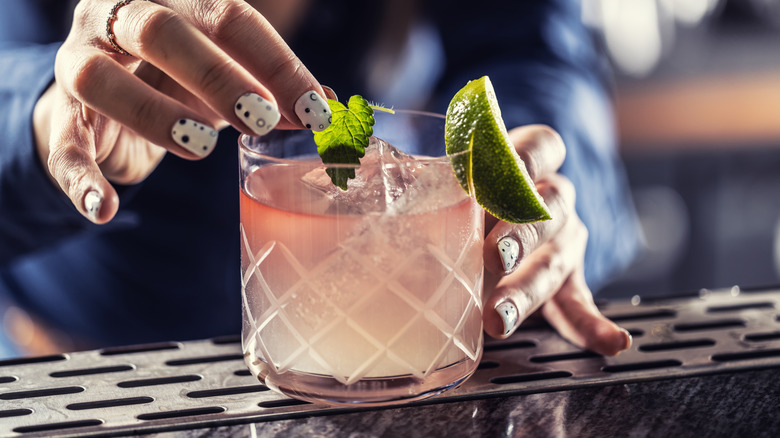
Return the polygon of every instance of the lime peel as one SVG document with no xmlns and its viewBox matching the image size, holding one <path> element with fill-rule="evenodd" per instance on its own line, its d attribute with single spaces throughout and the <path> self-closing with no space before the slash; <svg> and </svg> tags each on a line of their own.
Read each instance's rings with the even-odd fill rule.
<svg viewBox="0 0 780 438">
<path fill-rule="evenodd" d="M 525 164 L 517 153 L 509 138 L 490 79 L 485 76 L 468 83 L 455 95 L 448 106 L 445 123 L 445 141 L 447 154 L 450 158 L 453 170 L 461 186 L 488 212 L 499 219 L 513 223 L 526 223 L 550 219 L 549 209 L 540 195 L 528 173 Z"/>
</svg>

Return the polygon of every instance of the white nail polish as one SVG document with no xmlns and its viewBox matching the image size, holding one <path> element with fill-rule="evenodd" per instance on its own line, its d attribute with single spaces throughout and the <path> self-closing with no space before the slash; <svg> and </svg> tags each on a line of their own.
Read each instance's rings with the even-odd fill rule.
<svg viewBox="0 0 780 438">
<path fill-rule="evenodd" d="M 321 131 L 325 129 L 330 125 L 332 121 L 330 108 L 325 100 L 317 93 L 313 91 L 307 91 L 295 102 L 295 112 L 305 127 L 314 131 Z"/>
<path fill-rule="evenodd" d="M 102 204 L 103 199 L 99 192 L 93 190 L 89 192 L 85 195 L 84 202 L 84 206 L 86 211 L 90 218 L 93 222 L 97 222 L 98 220 L 100 208 Z"/>
<path fill-rule="evenodd" d="M 519 255 L 519 243 L 512 237 L 507 236 L 502 238 L 498 241 L 497 248 L 502 261 L 503 267 L 506 272 L 511 271 L 517 263 Z"/>
<path fill-rule="evenodd" d="M 174 141 L 179 145 L 198 156 L 203 157 L 209 154 L 213 149 L 216 144 L 218 134 L 216 130 L 208 126 L 189 119 L 179 119 L 173 126 L 171 130 L 171 135 Z"/>
<path fill-rule="evenodd" d="M 260 96 L 254 93 L 246 93 L 239 98 L 234 107 L 235 114 L 243 121 L 245 125 L 251 129 L 256 135 L 261 136 L 270 132 L 277 124 L 281 117 L 280 113 L 274 104 Z"/>
<path fill-rule="evenodd" d="M 501 318 L 503 322 L 504 326 L 504 335 L 509 334 L 514 328 L 518 320 L 518 311 L 515 305 L 512 302 L 506 301 L 498 305 L 495 309 Z"/>
</svg>

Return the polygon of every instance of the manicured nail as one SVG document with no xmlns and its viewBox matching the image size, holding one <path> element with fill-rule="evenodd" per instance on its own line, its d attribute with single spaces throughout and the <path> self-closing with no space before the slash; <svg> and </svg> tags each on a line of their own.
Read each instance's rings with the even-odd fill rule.
<svg viewBox="0 0 780 438">
<path fill-rule="evenodd" d="M 276 106 L 269 101 L 254 93 L 246 93 L 238 99 L 234 108 L 235 113 L 256 135 L 261 136 L 266 134 L 274 128 L 280 120 L 281 116 Z"/>
<path fill-rule="evenodd" d="M 89 192 L 85 195 L 84 202 L 84 206 L 86 211 L 90 218 L 93 222 L 97 222 L 101 205 L 103 200 L 102 195 L 98 192 L 93 190 Z"/>
<path fill-rule="evenodd" d="M 623 334 L 623 338 L 619 341 L 621 345 L 620 347 L 620 351 L 625 350 L 631 347 L 632 343 L 632 337 L 630 333 L 625 329 L 624 328 L 620 328 L 620 329 Z"/>
<path fill-rule="evenodd" d="M 497 246 L 505 272 L 509 272 L 516 266 L 519 255 L 519 243 L 513 238 L 509 236 L 499 239 Z"/>
<path fill-rule="evenodd" d="M 338 98 L 334 90 L 330 87 L 325 85 L 321 85 L 325 94 L 327 98 L 338 101 Z"/>
<path fill-rule="evenodd" d="M 518 311 L 516 307 L 512 302 L 508 301 L 504 301 L 495 308 L 495 309 L 501 318 L 503 322 L 504 328 L 504 335 L 508 335 L 514 328 L 518 320 Z"/>
<path fill-rule="evenodd" d="M 189 119 L 179 119 L 172 128 L 171 133 L 172 137 L 176 143 L 199 157 L 203 157 L 209 154 L 213 149 L 216 144 L 218 134 L 216 130 L 208 126 Z"/>
<path fill-rule="evenodd" d="M 325 100 L 317 93 L 313 91 L 308 91 L 299 97 L 295 104 L 295 112 L 305 127 L 314 131 L 321 131 L 325 129 L 330 125 L 332 120 L 330 108 Z"/>
</svg>

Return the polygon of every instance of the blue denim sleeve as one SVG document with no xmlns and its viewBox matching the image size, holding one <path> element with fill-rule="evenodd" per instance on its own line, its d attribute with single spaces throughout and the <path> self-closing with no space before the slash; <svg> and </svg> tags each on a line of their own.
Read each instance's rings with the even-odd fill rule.
<svg viewBox="0 0 780 438">
<path fill-rule="evenodd" d="M 60 44 L 37 45 L 0 43 L 0 136 L 0 266 L 5 265 L 11 259 L 56 241 L 65 235 L 84 228 L 88 223 L 76 210 L 65 195 L 50 179 L 36 152 L 32 122 L 32 114 L 37 100 L 53 80 L 54 59 Z"/>
<path fill-rule="evenodd" d="M 438 111 L 446 108 L 449 97 L 470 80 L 489 74 L 496 91 L 504 120 L 508 128 L 537 123 L 549 125 L 560 133 L 567 147 L 567 157 L 560 171 L 573 181 L 577 189 L 577 212 L 590 231 L 585 263 L 586 277 L 591 288 L 596 290 L 633 259 L 639 243 L 639 232 L 625 174 L 617 152 L 606 65 L 593 37 L 580 21 L 580 2 L 563 0 L 535 1 L 512 1 L 482 0 L 479 4 L 479 13 L 475 15 L 473 3 L 469 8 L 456 2 L 433 2 L 431 16 L 441 31 L 446 63 L 438 94 L 442 99 L 436 103 Z"/>
</svg>

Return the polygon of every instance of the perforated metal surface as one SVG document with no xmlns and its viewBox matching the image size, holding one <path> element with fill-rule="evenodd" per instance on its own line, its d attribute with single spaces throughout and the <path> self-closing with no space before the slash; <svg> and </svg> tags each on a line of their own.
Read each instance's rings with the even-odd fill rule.
<svg viewBox="0 0 780 438">
<path fill-rule="evenodd" d="M 346 412 L 354 409 L 323 407 L 293 400 L 270 391 L 246 372 L 237 335 L 236 338 L 118 348 L 0 362 L 0 436 L 85 436 L 120 435 L 278 419 Z M 524 326 L 508 340 L 488 343 L 479 371 L 461 387 L 427 402 L 433 403 L 537 392 L 780 366 L 780 289 L 746 292 L 736 289 L 711 292 L 705 291 L 698 297 L 645 303 L 613 302 L 601 307 L 604 313 L 629 330 L 635 339 L 632 349 L 614 358 L 606 358 L 572 347 L 546 326 Z"/>
</svg>

